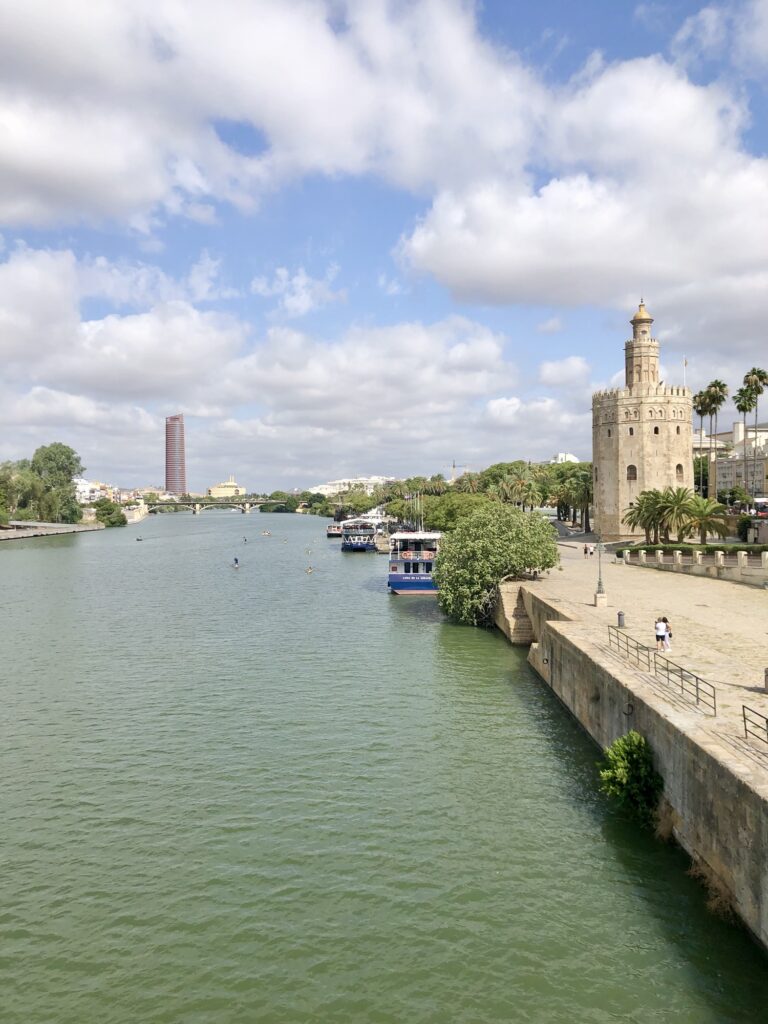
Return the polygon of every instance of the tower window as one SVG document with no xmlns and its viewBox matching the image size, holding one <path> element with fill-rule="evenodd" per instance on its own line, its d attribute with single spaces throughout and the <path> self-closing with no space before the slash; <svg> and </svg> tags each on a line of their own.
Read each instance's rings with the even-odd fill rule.
<svg viewBox="0 0 768 1024">
<path fill-rule="evenodd" d="M 654 414 L 654 412 L 651 408 L 650 410 L 649 408 L 648 413 L 649 418 L 653 418 Z"/>
<path fill-rule="evenodd" d="M 659 434 L 659 427 L 657 426 L 655 426 L 653 430 L 654 434 L 657 435 Z"/>
<path fill-rule="evenodd" d="M 607 432 L 607 435 L 609 439 L 611 436 L 611 429 L 609 428 Z"/>
<path fill-rule="evenodd" d="M 683 473 L 684 473 L 682 464 L 676 464 L 676 479 L 679 483 L 683 481 Z"/>
<path fill-rule="evenodd" d="M 627 466 L 627 481 L 637 481 L 637 467 L 631 464 Z M 682 470 L 682 467 L 679 468 Z"/>
<path fill-rule="evenodd" d="M 681 432 L 679 424 L 676 428 L 676 433 L 679 435 Z"/>
<path fill-rule="evenodd" d="M 634 429 L 633 427 L 629 427 L 629 434 L 631 437 L 634 433 Z"/>
</svg>

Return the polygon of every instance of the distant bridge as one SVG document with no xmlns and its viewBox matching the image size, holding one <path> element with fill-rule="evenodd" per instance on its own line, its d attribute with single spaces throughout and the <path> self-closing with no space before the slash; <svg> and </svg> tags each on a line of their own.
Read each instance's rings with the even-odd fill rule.
<svg viewBox="0 0 768 1024">
<path fill-rule="evenodd" d="M 253 508 L 259 508 L 264 505 L 281 506 L 284 502 L 273 499 L 254 500 L 250 499 L 218 499 L 202 502 L 191 499 L 182 501 L 143 503 L 148 513 L 153 513 L 166 508 L 176 508 L 181 507 L 190 509 L 193 514 L 200 514 L 207 509 L 228 508 L 236 509 L 243 514 L 249 514 Z"/>
</svg>

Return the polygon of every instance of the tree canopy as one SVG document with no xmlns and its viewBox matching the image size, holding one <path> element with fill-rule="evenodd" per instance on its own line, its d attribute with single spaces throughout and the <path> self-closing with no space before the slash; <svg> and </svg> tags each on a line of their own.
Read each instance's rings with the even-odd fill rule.
<svg viewBox="0 0 768 1024">
<path fill-rule="evenodd" d="M 435 564 L 434 577 L 438 587 L 438 600 L 443 611 L 456 622 L 474 625 L 486 625 L 492 614 L 494 598 L 499 583 L 506 577 L 520 578 L 533 571 L 552 568 L 560 561 L 552 525 L 544 516 L 535 512 L 525 513 L 519 508 L 499 503 L 490 502 L 458 523 L 455 529 L 444 538 Z"/>
</svg>

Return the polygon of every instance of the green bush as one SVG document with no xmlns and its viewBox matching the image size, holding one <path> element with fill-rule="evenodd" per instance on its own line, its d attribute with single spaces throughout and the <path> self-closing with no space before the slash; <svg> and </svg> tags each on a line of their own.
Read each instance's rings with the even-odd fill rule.
<svg viewBox="0 0 768 1024">
<path fill-rule="evenodd" d="M 752 517 L 748 515 L 740 515 L 737 521 L 737 534 L 743 543 L 748 540 L 748 532 L 752 524 Z"/>
<path fill-rule="evenodd" d="M 105 498 L 97 500 L 94 504 L 96 512 L 96 520 L 108 527 L 118 527 L 127 525 L 127 519 L 120 506 Z"/>
<path fill-rule="evenodd" d="M 600 768 L 601 790 L 610 796 L 615 797 L 621 806 L 647 825 L 651 825 L 654 821 L 664 781 L 654 768 L 651 749 L 645 738 L 636 731 L 632 730 L 612 743 L 605 752 L 603 761 L 599 763 Z"/>
</svg>

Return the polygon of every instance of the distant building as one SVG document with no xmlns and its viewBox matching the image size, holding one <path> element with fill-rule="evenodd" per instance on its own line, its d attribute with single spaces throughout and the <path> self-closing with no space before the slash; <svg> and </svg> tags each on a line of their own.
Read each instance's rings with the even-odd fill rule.
<svg viewBox="0 0 768 1024">
<path fill-rule="evenodd" d="M 372 476 L 336 480 L 313 486 L 307 489 L 312 493 L 318 493 L 326 497 L 332 496 L 354 490 L 362 490 L 367 494 L 371 494 L 377 486 L 381 486 L 397 478 L 392 477 Z"/>
<path fill-rule="evenodd" d="M 177 414 L 166 418 L 165 424 L 166 440 L 166 461 L 165 490 L 169 493 L 178 495 L 187 493 L 185 453 L 185 435 L 183 414 Z"/>
<path fill-rule="evenodd" d="M 692 436 L 692 395 L 688 387 L 668 386 L 659 380 L 659 344 L 651 335 L 652 318 L 642 302 L 632 320 L 633 337 L 625 343 L 625 387 L 594 393 L 592 401 L 593 423 L 593 474 L 595 529 L 604 541 L 620 540 L 633 535 L 622 520 L 628 508 L 643 490 L 682 487 L 693 489 Z"/>
<path fill-rule="evenodd" d="M 755 458 L 747 454 L 745 474 L 745 461 L 741 452 L 733 452 L 727 456 L 713 457 L 709 463 L 709 495 L 715 497 L 719 492 L 731 490 L 736 487 L 742 487 L 751 497 L 765 497 L 768 493 L 768 452 Z"/>
<path fill-rule="evenodd" d="M 550 460 L 550 464 L 579 463 L 581 460 L 571 453 L 559 452 Z"/>
<path fill-rule="evenodd" d="M 242 496 L 246 493 L 244 488 L 240 487 L 236 482 L 233 475 L 230 475 L 228 481 L 217 484 L 207 490 L 207 496 L 215 498 L 229 498 Z"/>
</svg>

